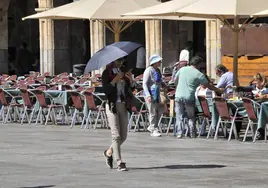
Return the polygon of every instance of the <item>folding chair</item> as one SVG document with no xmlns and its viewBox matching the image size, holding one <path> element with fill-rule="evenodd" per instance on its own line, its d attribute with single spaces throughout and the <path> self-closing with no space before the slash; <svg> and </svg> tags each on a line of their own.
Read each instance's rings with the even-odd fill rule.
<svg viewBox="0 0 268 188">
<path fill-rule="evenodd" d="M 62 90 L 64 91 L 68 90 L 66 91 L 73 90 L 72 86 L 68 85 L 69 84 L 65 84 L 63 85 L 62 86 Z"/>
<path fill-rule="evenodd" d="M 31 93 L 26 89 L 20 89 L 21 95 L 22 98 L 24 103 L 23 106 L 24 104 L 24 109 L 23 114 L 21 120 L 21 124 L 23 124 L 25 117 L 25 115 L 29 124 L 30 125 L 32 121 L 33 115 L 35 112 L 35 107 L 33 103 L 32 102 L 32 98 L 30 97 L 34 95 Z M 30 118 L 29 117 L 27 111 L 29 111 L 30 109 L 31 113 Z"/>
<path fill-rule="evenodd" d="M 75 80 L 69 80 L 64 84 L 67 85 L 73 85 L 75 82 Z"/>
<path fill-rule="evenodd" d="M 81 92 L 85 90 L 85 87 L 81 86 L 78 86 L 76 89 L 77 92 Z"/>
<path fill-rule="evenodd" d="M 163 119 L 167 119 L 168 121 L 166 133 L 167 136 L 168 134 L 172 124 L 172 121 L 174 121 L 174 128 L 173 132 L 175 133 L 175 110 L 174 112 L 175 104 L 175 100 L 174 102 L 175 94 L 175 90 L 173 89 L 169 91 L 168 95 L 169 99 L 170 99 L 168 104 L 166 106 L 164 112 L 161 116 L 158 123 L 158 126 L 161 132 L 162 132 L 162 121 Z"/>
<path fill-rule="evenodd" d="M 56 77 L 58 77 L 62 78 L 68 76 L 68 73 L 66 72 L 64 72 L 60 74 Z"/>
<path fill-rule="evenodd" d="M 77 116 L 77 114 L 83 114 L 83 117 L 81 125 L 82 128 L 85 120 L 86 115 L 85 117 L 84 112 L 84 107 L 83 100 L 84 96 L 78 92 L 74 91 L 69 91 L 68 93 L 70 94 L 75 110 L 73 114 L 72 121 L 70 127 L 71 129 L 75 125 L 75 121 Z"/>
<path fill-rule="evenodd" d="M 7 79 L 11 81 L 16 81 L 17 79 L 17 75 L 12 75 Z"/>
<path fill-rule="evenodd" d="M 260 108 L 260 104 L 259 104 L 248 98 L 244 98 L 246 97 L 242 98 L 243 103 L 245 108 L 248 115 L 248 122 L 244 137 L 243 142 L 245 142 L 249 129 L 251 129 L 252 137 L 253 142 L 255 142 L 255 134 L 256 136 L 258 135 L 254 133 L 258 132 L 256 131 L 257 129 L 252 126 L 259 124 L 258 123 L 258 116 Z"/>
<path fill-rule="evenodd" d="M 44 77 L 46 77 L 46 76 L 50 76 L 50 72 L 46 72 L 43 74 Z M 38 72 L 37 72 L 38 73 Z M 38 75 L 38 74 L 37 74 Z"/>
<path fill-rule="evenodd" d="M 92 122 L 91 115 L 93 115 L 93 113 L 97 113 L 97 116 L 95 120 L 95 124 L 93 128 L 96 129 L 97 124 L 100 116 L 101 116 L 102 123 L 107 125 L 106 126 L 108 127 L 107 117 L 106 117 L 104 105 L 106 103 L 102 99 L 88 90 L 87 90 L 83 92 L 88 108 L 89 112 L 87 116 L 86 124 L 86 128 L 89 128 L 88 123 L 89 125 L 89 120 L 92 127 Z M 98 105 L 96 105 L 95 100 L 100 102 L 100 104 Z M 84 128 L 84 126 L 81 126 L 81 128 Z"/>
<path fill-rule="evenodd" d="M 2 89 L 0 87 L 0 101 L 2 105 L 2 107 L 0 111 L 0 116 L 2 116 L 3 122 L 3 123 L 7 123 L 9 117 L 11 120 L 11 115 L 10 111 L 13 107 L 14 109 L 14 121 L 16 121 L 16 114 L 19 119 L 20 119 L 20 114 L 18 109 L 19 107 L 23 107 L 23 104 L 20 104 L 16 103 L 16 101 L 14 97 L 7 93 Z M 9 95 L 10 99 L 10 100 L 6 98 L 6 94 Z M 5 109 L 7 109 L 7 113 L 5 117 Z"/>
<path fill-rule="evenodd" d="M 90 73 L 85 73 L 87 74 L 82 75 L 82 78 L 90 78 Z"/>
<path fill-rule="evenodd" d="M 51 96 L 47 97 L 50 101 L 50 104 L 47 104 L 46 98 L 44 92 L 41 90 L 32 90 L 32 92 L 36 97 L 38 101 L 40 106 L 36 121 L 36 126 L 38 122 L 39 117 L 42 124 L 43 122 L 41 114 L 45 108 L 46 110 L 47 108 L 48 112 L 47 115 L 45 119 L 45 125 L 47 125 L 48 119 L 50 116 L 52 111 L 53 111 L 52 118 L 51 118 L 54 124 L 57 124 L 56 113 L 55 114 L 55 109 L 62 108 L 63 110 L 66 123 L 68 124 L 68 117 L 65 108 L 65 106 L 60 104 L 53 104 L 53 98 Z"/>
<path fill-rule="evenodd" d="M 235 121 L 240 120 L 240 122 L 242 118 L 241 117 L 237 117 L 237 114 L 240 108 L 238 107 L 233 103 L 232 104 L 236 109 L 234 115 L 230 115 L 229 108 L 226 99 L 219 97 L 215 97 L 214 99 L 216 108 L 219 114 L 219 118 L 216 129 L 214 140 L 217 140 L 218 136 L 218 131 L 221 124 L 225 137 L 227 132 L 227 128 L 226 124 L 229 123 L 231 123 L 231 127 L 230 128 L 228 141 L 232 140 L 231 139 L 232 134 L 234 131 L 235 138 L 238 139 L 238 135 L 235 124 Z M 222 124 L 223 123 L 225 124 Z"/>
<path fill-rule="evenodd" d="M 142 124 L 143 124 L 144 131 L 146 131 L 147 127 L 145 122 L 143 116 L 146 116 L 148 113 L 144 102 L 136 96 L 135 97 L 136 101 L 135 103 L 137 104 L 131 104 L 133 105 L 131 110 L 132 112 L 129 120 L 128 127 L 129 133 L 130 131 L 133 123 L 135 124 L 134 131 L 135 133 L 137 128 L 139 129 L 140 119 L 142 120 Z"/>
<path fill-rule="evenodd" d="M 55 86 L 50 87 L 48 90 L 58 90 L 58 85 L 53 85 Z"/>
<path fill-rule="evenodd" d="M 158 127 L 161 133 L 162 131 L 163 133 L 163 125 L 162 120 L 167 119 L 168 121 L 166 133 L 167 136 L 169 133 L 169 132 L 172 122 L 174 118 L 171 114 L 170 116 L 170 107 L 167 103 L 167 106 L 163 107 L 166 109 L 164 109 L 164 113 L 161 116 L 158 123 Z"/>
<path fill-rule="evenodd" d="M 212 115 L 211 115 L 208 102 L 205 96 L 198 96 L 198 99 L 201 106 L 202 111 L 202 115 L 204 118 L 204 120 L 203 120 L 201 128 L 200 128 L 198 137 L 200 137 L 202 130 L 205 129 L 206 125 L 206 122 L 209 126 L 209 129 L 207 137 L 207 140 L 210 136 L 212 128 L 212 124 L 210 122 L 212 118 Z"/>
<path fill-rule="evenodd" d="M 46 76 L 38 76 L 36 80 L 40 83 L 44 83 L 45 77 Z"/>
<path fill-rule="evenodd" d="M 85 77 L 81 78 L 78 80 L 78 84 L 85 84 L 88 80 L 88 78 L 83 78 Z"/>
</svg>

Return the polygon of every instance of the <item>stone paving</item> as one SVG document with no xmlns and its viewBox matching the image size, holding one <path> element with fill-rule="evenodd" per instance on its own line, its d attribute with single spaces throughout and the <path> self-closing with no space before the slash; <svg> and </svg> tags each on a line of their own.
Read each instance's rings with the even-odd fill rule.
<svg viewBox="0 0 268 188">
<path fill-rule="evenodd" d="M 129 170 L 128 172 L 117 172 L 115 169 L 111 170 L 106 167 L 102 154 L 109 144 L 111 139 L 109 130 L 104 129 L 92 130 L 81 130 L 77 127 L 71 129 L 66 126 L 33 126 L 13 124 L 7 125 L 0 125 L 0 188 L 43 188 L 47 187 L 66 188 L 76 188 L 93 187 L 103 188 L 107 187 L 112 188 L 139 187 L 144 188 L 185 187 L 200 188 L 249 187 L 268 187 L 268 145 L 261 140 L 254 144 L 251 142 L 243 143 L 240 141 L 232 140 L 230 143 L 225 140 L 187 139 L 179 140 L 171 136 L 164 136 L 160 138 L 151 138 L 148 133 L 130 133 L 127 141 L 123 147 L 123 156 L 127 163 Z"/>
</svg>

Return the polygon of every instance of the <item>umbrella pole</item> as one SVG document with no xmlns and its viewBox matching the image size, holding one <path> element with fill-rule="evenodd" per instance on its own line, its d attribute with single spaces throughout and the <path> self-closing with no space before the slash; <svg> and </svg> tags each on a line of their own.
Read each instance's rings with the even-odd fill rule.
<svg viewBox="0 0 268 188">
<path fill-rule="evenodd" d="M 114 26 L 114 42 L 119 42 L 120 38 L 120 30 L 121 30 L 119 21 L 115 21 Z"/>
<path fill-rule="evenodd" d="M 234 76 L 233 80 L 234 78 L 233 84 L 234 86 L 238 86 L 238 50 L 239 34 L 239 17 L 237 16 L 235 16 L 234 21 L 233 39 L 233 72 Z"/>
</svg>

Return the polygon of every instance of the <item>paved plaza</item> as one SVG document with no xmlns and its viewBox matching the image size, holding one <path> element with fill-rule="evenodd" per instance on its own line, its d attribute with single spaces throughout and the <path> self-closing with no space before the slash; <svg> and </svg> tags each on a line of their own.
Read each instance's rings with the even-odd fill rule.
<svg viewBox="0 0 268 188">
<path fill-rule="evenodd" d="M 148 137 L 148 133 L 130 133 L 128 139 L 123 148 L 123 156 L 127 163 L 128 172 L 117 172 L 115 169 L 111 170 L 106 167 L 102 154 L 104 150 L 110 144 L 110 133 L 108 129 L 88 130 L 81 130 L 77 127 L 71 129 L 66 126 L 33 126 L 13 124 L 0 126 L 0 188 L 43 188 L 47 187 L 66 188 L 85 188 L 83 187 L 114 188 L 139 187 L 143 188 L 186 187 L 199 188 L 203 187 L 207 188 L 244 187 L 268 187 L 268 145 L 261 141 L 255 144 L 251 142 L 244 143 L 233 140 L 230 143 L 225 140 L 187 139 L 179 140 L 170 135 L 159 138 Z"/>
</svg>

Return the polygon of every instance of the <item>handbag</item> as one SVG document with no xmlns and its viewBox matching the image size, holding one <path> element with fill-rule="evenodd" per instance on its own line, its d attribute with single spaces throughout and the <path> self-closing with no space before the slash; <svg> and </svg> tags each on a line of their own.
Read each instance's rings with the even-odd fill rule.
<svg viewBox="0 0 268 188">
<path fill-rule="evenodd" d="M 166 88 L 161 88 L 160 91 L 159 103 L 162 104 L 167 104 L 169 101 L 168 92 Z"/>
<path fill-rule="evenodd" d="M 159 91 L 158 102 L 160 104 L 167 104 L 169 102 L 169 98 L 167 92 L 168 94 L 167 88 L 160 87 Z M 158 85 L 156 79 L 154 75 L 156 74 L 151 73 L 151 77 L 153 78 L 155 86 L 156 85 Z M 155 72 L 157 71 L 155 70 L 154 70 Z M 161 80 L 160 81 L 161 83 Z"/>
</svg>

